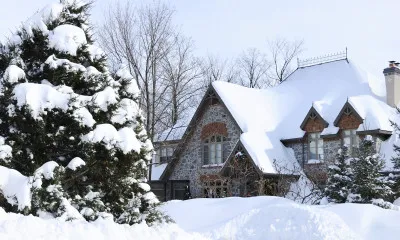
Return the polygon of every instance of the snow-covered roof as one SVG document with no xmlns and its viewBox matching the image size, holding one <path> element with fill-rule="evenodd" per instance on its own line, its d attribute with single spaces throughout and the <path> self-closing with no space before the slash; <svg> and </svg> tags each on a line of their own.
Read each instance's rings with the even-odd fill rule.
<svg viewBox="0 0 400 240">
<path fill-rule="evenodd" d="M 183 136 L 186 131 L 188 125 L 194 114 L 196 110 L 196 108 L 189 108 L 185 113 L 185 115 L 180 118 L 175 125 L 169 128 L 168 128 L 161 133 L 155 136 L 155 141 L 158 142 L 169 141 L 173 141 L 182 139 Z"/>
<path fill-rule="evenodd" d="M 284 146 L 280 140 L 286 139 L 301 138 L 305 133 L 300 127 L 305 117 L 312 106 L 316 109 L 321 116 L 329 125 L 323 134 L 337 133 L 337 129 L 334 125 L 334 121 L 347 101 L 350 103 L 364 121 L 359 130 L 392 130 L 389 119 L 395 110 L 385 103 L 385 83 L 383 79 L 376 78 L 359 68 L 353 62 L 346 60 L 337 61 L 298 69 L 279 86 L 267 89 L 252 89 L 226 82 L 216 81 L 212 85 L 242 130 L 241 141 L 255 163 L 265 173 L 276 173 L 272 163 L 275 159 L 281 165 L 294 166 L 296 161 L 292 150 Z"/>
<path fill-rule="evenodd" d="M 164 171 L 167 165 L 167 163 L 162 163 L 164 164 L 156 164 L 152 165 L 151 174 L 151 180 L 160 180 L 160 177 Z"/>
</svg>

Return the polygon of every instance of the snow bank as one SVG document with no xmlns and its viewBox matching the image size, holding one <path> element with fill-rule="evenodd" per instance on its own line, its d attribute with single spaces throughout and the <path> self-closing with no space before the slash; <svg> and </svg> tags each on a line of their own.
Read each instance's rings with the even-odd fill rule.
<svg viewBox="0 0 400 240">
<path fill-rule="evenodd" d="M 398 239 L 400 232 L 399 211 L 387 210 L 368 204 L 347 204 L 316 206 L 301 205 L 287 199 L 275 197 L 265 197 L 209 199 L 196 199 L 184 201 L 169 201 L 162 207 L 176 222 L 182 228 L 187 231 L 200 233 L 211 239 L 316 239 L 333 239 L 337 240 L 344 239 Z"/>
<path fill-rule="evenodd" d="M 154 227 L 149 227 L 145 224 L 139 224 L 131 226 L 117 224 L 110 220 L 99 219 L 92 223 L 78 220 L 70 222 L 63 222 L 56 219 L 43 219 L 32 216 L 24 216 L 20 214 L 6 213 L 0 207 L 0 239 L 30 239 L 35 240 L 72 239 L 76 240 L 85 239 L 94 239 L 98 240 L 119 239 L 152 240 L 183 240 L 192 239 L 194 240 L 207 239 L 199 234 L 193 233 L 188 233 L 183 230 L 176 224 L 167 224 Z"/>
<path fill-rule="evenodd" d="M 344 204 L 315 206 L 301 205 L 284 198 L 263 196 L 264 197 L 208 199 L 196 199 L 184 201 L 171 201 L 164 204 L 161 208 L 175 220 L 177 224 L 166 224 L 149 227 L 145 224 L 138 224 L 133 226 L 116 224 L 110 219 L 99 219 L 91 223 L 81 220 L 64 222 L 57 219 L 47 219 L 11 213 L 6 213 L 0 207 L 0 239 L 136 239 L 140 240 L 161 239 L 232 239 L 260 240 L 271 239 L 305 239 L 310 240 L 331 239 L 340 240 L 361 239 L 365 240 L 380 239 L 397 239 L 400 234 L 400 212 L 381 208 L 368 204 Z M 148 188 L 144 184 L 141 188 Z"/>
</svg>

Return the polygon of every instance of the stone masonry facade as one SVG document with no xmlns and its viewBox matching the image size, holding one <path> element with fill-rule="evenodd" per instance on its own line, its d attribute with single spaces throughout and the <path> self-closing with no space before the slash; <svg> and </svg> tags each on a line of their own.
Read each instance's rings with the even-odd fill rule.
<svg viewBox="0 0 400 240">
<path fill-rule="evenodd" d="M 172 173 L 170 180 L 189 180 L 192 197 L 203 197 L 203 187 L 201 180 L 206 176 L 216 175 L 221 170 L 222 166 L 212 166 L 203 164 L 203 139 L 213 134 L 214 131 L 216 135 L 226 135 L 226 139 L 228 143 L 228 152 L 231 152 L 238 141 L 240 137 L 241 131 L 228 112 L 222 104 L 214 104 L 206 107 L 202 115 L 196 124 L 194 132 L 188 140 L 187 144 L 181 155 L 177 164 Z"/>
</svg>

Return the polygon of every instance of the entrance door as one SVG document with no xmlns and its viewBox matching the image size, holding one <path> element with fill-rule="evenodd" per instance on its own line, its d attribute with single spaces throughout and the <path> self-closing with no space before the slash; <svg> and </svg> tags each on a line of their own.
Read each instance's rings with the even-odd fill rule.
<svg viewBox="0 0 400 240">
<path fill-rule="evenodd" d="M 183 200 L 187 199 L 187 195 L 190 193 L 189 182 L 190 184 L 189 180 L 171 180 L 171 199 Z"/>
</svg>

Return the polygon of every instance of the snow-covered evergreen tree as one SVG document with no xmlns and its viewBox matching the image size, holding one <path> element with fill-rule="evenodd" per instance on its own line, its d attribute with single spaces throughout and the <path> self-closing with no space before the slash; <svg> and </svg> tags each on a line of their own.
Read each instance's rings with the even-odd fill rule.
<svg viewBox="0 0 400 240">
<path fill-rule="evenodd" d="M 16 170 L 25 176 L 29 177 L 32 194 L 31 205 L 23 211 L 36 215 L 45 212 L 67 219 L 79 218 L 77 211 L 88 220 L 112 216 L 116 222 L 133 224 L 145 220 L 149 223 L 163 220 L 163 215 L 156 210 L 158 201 L 147 183 L 147 167 L 151 159 L 152 145 L 143 126 L 144 119 L 138 106 L 139 90 L 134 79 L 123 66 L 114 77 L 108 72 L 106 65 L 106 56 L 94 43 L 88 21 L 88 12 L 90 5 L 78 0 L 61 0 L 60 4 L 54 4 L 37 13 L 24 24 L 4 47 L 0 46 L 0 67 L 1 79 L 0 112 L 1 120 L 0 125 L 1 147 L 11 150 L 5 154 L 0 154 L 0 165 Z"/>
<path fill-rule="evenodd" d="M 396 156 L 392 157 L 393 168 L 397 171 L 389 175 L 389 179 L 391 179 L 394 183 L 392 187 L 392 189 L 394 193 L 394 197 L 396 198 L 400 198 L 400 146 L 395 144 L 393 147 L 393 149 L 396 154 Z M 395 134 L 399 135 L 400 133 L 400 126 L 395 121 L 391 121 L 392 126 L 395 130 Z M 397 114 L 400 114 L 400 109 L 397 109 Z"/>
<path fill-rule="evenodd" d="M 391 183 L 384 177 L 380 174 L 384 167 L 384 161 L 376 151 L 374 146 L 374 142 L 371 136 L 368 136 L 362 140 L 356 152 L 356 157 L 351 160 L 351 166 L 353 171 L 354 177 L 352 188 L 352 193 L 349 197 L 348 201 L 352 202 L 371 203 L 373 199 L 378 199 L 391 200 L 393 193 L 391 189 Z"/>
<path fill-rule="evenodd" d="M 329 202 L 341 203 L 345 203 L 349 194 L 351 190 L 353 177 L 352 171 L 350 167 L 349 160 L 348 147 L 343 145 L 338 151 L 336 155 L 334 164 L 330 165 L 328 168 L 328 178 L 325 190 L 325 195 L 328 199 Z"/>
</svg>

